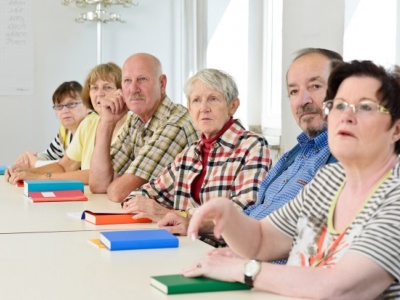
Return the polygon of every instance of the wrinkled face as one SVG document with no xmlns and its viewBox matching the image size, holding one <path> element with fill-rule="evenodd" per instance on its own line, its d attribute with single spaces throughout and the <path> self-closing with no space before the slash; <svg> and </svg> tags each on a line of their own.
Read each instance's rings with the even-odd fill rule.
<svg viewBox="0 0 400 300">
<path fill-rule="evenodd" d="M 190 93 L 188 103 L 189 111 L 195 127 L 208 139 L 216 136 L 233 115 L 236 111 L 239 105 L 239 99 L 235 99 L 229 104 L 222 94 L 209 88 L 200 81 L 196 81 L 193 85 L 192 89 Z"/>
<path fill-rule="evenodd" d="M 322 109 L 322 104 L 326 96 L 328 78 L 331 70 L 329 59 L 322 55 L 313 53 L 303 56 L 294 61 L 290 67 L 287 74 L 287 87 L 292 113 L 298 125 L 311 137 L 316 137 L 327 128 Z"/>
<path fill-rule="evenodd" d="M 88 114 L 89 110 L 82 102 L 82 99 L 78 97 L 73 98 L 69 96 L 65 96 L 57 105 L 65 105 L 69 104 L 75 106 L 70 108 L 65 106 L 60 110 L 56 110 L 56 115 L 60 122 L 64 127 L 74 133 L 78 126 L 83 119 Z"/>
<path fill-rule="evenodd" d="M 387 157 L 394 154 L 394 144 L 399 137 L 399 122 L 396 122 L 391 128 L 391 117 L 389 113 L 383 113 L 376 109 L 358 111 L 356 114 L 350 106 L 343 109 L 332 109 L 327 117 L 328 123 L 328 140 L 331 151 L 336 158 L 342 162 L 349 162 L 353 163 L 362 160 L 369 164 L 374 160 L 384 159 Z M 370 100 L 377 104 L 381 104 L 377 97 L 377 92 L 381 85 L 377 79 L 365 76 L 361 77 L 352 76 L 344 80 L 339 87 L 335 99 L 345 101 L 350 105 L 358 106 L 361 101 Z"/>
<path fill-rule="evenodd" d="M 166 83 L 166 76 L 160 74 L 154 61 L 152 58 L 146 55 L 141 54 L 130 57 L 125 63 L 122 70 L 122 90 L 125 101 L 128 108 L 139 116 L 143 123 L 147 123 L 147 122 L 157 110 L 160 104 L 165 97 Z"/>
<path fill-rule="evenodd" d="M 92 104 L 95 111 L 99 114 L 101 114 L 101 101 L 108 95 L 115 92 L 117 88 L 114 82 L 105 81 L 101 79 L 97 79 L 94 83 L 90 84 L 90 91 L 89 93 Z"/>
</svg>

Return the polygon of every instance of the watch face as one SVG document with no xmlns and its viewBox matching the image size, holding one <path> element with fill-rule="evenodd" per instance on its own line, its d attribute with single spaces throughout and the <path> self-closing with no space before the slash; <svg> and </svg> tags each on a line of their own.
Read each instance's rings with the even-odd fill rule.
<svg viewBox="0 0 400 300">
<path fill-rule="evenodd" d="M 250 276 L 252 277 L 257 274 L 260 270 L 260 262 L 256 260 L 251 260 L 246 263 L 244 272 L 246 276 Z"/>
</svg>

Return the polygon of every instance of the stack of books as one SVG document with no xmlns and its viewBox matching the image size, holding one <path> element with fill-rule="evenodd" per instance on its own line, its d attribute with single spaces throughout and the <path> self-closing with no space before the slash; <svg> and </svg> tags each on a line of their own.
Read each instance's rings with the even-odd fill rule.
<svg viewBox="0 0 400 300">
<path fill-rule="evenodd" d="M 51 202 L 74 201 L 87 201 L 88 199 L 84 193 L 84 185 L 82 181 L 78 180 L 25 180 L 24 183 L 24 194 L 27 198 L 29 200 L 35 203 L 38 202 Z"/>
</svg>

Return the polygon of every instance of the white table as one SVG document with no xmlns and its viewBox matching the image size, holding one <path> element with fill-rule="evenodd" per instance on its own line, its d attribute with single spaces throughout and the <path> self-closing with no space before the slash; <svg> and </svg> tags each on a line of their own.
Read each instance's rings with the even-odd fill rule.
<svg viewBox="0 0 400 300">
<path fill-rule="evenodd" d="M 200 241 L 193 241 L 185 237 L 180 237 L 180 248 L 143 250 L 115 251 L 110 251 L 106 249 L 99 249 L 89 243 L 87 239 L 99 237 L 99 232 L 95 231 L 87 232 L 38 233 L 22 234 L 0 234 L 0 299 L 94 299 L 98 300 L 107 299 L 136 299 L 140 300 L 151 299 L 202 299 L 206 298 L 215 299 L 289 299 L 284 297 L 253 291 L 240 291 L 173 295 L 167 296 L 150 285 L 150 276 L 168 274 L 179 273 L 184 267 L 194 263 L 203 257 L 212 247 Z"/>
<path fill-rule="evenodd" d="M 85 193 L 90 201 L 78 202 L 46 203 L 33 203 L 24 198 L 22 189 L 7 183 L 0 176 L 0 299 L 31 299 L 35 300 L 60 299 L 123 299 L 136 299 L 140 300 L 153 299 L 203 299 L 207 297 L 211 299 L 294 299 L 256 291 L 241 291 L 172 295 L 168 296 L 150 286 L 150 277 L 154 275 L 174 274 L 180 272 L 183 268 L 200 260 L 212 247 L 200 241 L 192 241 L 186 237 L 180 237 L 180 248 L 168 249 L 113 251 L 97 248 L 87 241 L 92 238 L 99 238 L 100 231 L 113 230 L 154 228 L 155 224 L 94 225 L 82 220 L 69 217 L 67 213 L 88 210 L 120 209 L 120 204 L 112 202 L 104 195 L 94 195 L 86 188 Z"/>
<path fill-rule="evenodd" d="M 3 181 L 0 176 L 0 234 L 7 233 L 49 232 L 62 231 L 77 231 L 92 230 L 115 229 L 127 229 L 155 227 L 155 224 L 134 224 L 112 225 L 105 225 L 97 226 L 82 220 L 75 219 L 69 216 L 68 213 L 75 212 L 82 212 L 85 210 L 117 210 L 121 209 L 121 204 L 110 201 L 105 194 L 92 194 L 89 189 L 85 186 L 85 194 L 89 197 L 89 201 L 59 202 L 33 203 L 26 199 L 23 193 L 23 188 L 14 186 Z"/>
</svg>

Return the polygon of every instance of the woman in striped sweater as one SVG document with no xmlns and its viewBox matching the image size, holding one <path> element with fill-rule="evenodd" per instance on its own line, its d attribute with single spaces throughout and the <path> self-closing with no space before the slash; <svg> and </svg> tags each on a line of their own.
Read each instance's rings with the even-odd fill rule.
<svg viewBox="0 0 400 300">
<path fill-rule="evenodd" d="M 199 263 L 184 270 L 184 275 L 189 277 L 202 275 L 222 280 L 243 282 L 258 289 L 299 298 L 333 299 L 400 299 L 400 164 L 399 160 L 400 146 L 400 74 L 380 67 L 369 61 L 354 61 L 340 65 L 333 70 L 329 78 L 327 98 L 324 103 L 324 109 L 327 116 L 329 145 L 332 153 L 339 162 L 321 168 L 310 183 L 304 187 L 292 201 L 260 221 L 250 218 L 234 209 L 232 202 L 225 199 L 213 200 L 205 204 L 193 215 L 187 234 L 196 237 L 202 219 L 209 217 L 215 222 L 215 236 L 222 236 L 238 257 L 224 255 L 220 250 L 214 251 Z M 277 265 L 268 262 L 289 257 L 287 265 Z"/>
<path fill-rule="evenodd" d="M 76 81 L 69 81 L 61 84 L 55 91 L 52 96 L 53 108 L 60 123 L 59 131 L 48 147 L 46 151 L 38 153 L 28 151 L 18 157 L 15 163 L 24 163 L 29 169 L 39 165 L 55 161 L 61 159 L 64 155 L 65 151 L 72 140 L 72 138 L 80 123 L 91 111 L 92 107 L 87 107 L 82 101 L 82 85 Z"/>
</svg>

